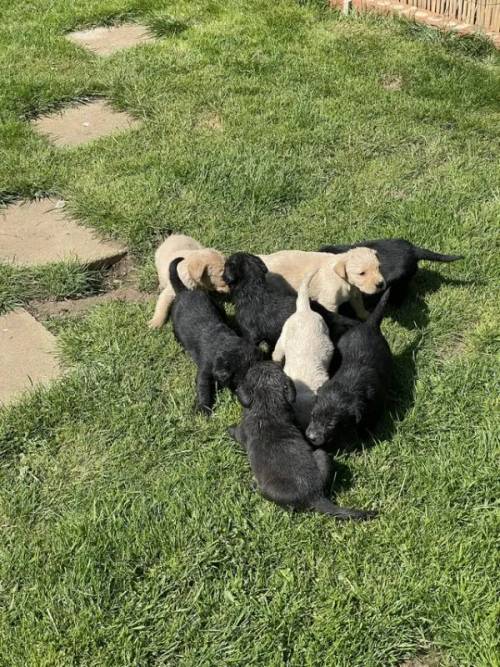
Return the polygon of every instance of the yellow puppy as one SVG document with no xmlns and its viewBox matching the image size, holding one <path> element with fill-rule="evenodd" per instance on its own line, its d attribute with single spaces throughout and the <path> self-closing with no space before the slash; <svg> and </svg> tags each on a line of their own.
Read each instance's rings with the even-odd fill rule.
<svg viewBox="0 0 500 667">
<path fill-rule="evenodd" d="M 272 357 L 273 361 L 280 363 L 284 360 L 284 372 L 294 383 L 296 391 L 296 398 L 293 404 L 295 415 L 299 423 L 304 429 L 308 426 L 317 391 L 329 378 L 329 367 L 334 350 L 334 346 L 330 339 L 328 328 L 322 316 L 312 310 L 310 306 L 308 289 L 314 274 L 308 274 L 299 288 L 297 299 L 297 309 L 285 322 L 280 337 L 277 342 Z"/>
<path fill-rule="evenodd" d="M 169 264 L 176 258 L 183 256 L 184 260 L 178 264 L 178 275 L 188 289 L 199 287 L 209 290 L 215 290 L 221 292 L 228 292 L 228 288 L 222 277 L 225 262 L 225 258 L 219 251 L 205 248 L 197 241 L 189 236 L 178 234 L 172 234 L 160 245 L 155 254 L 155 263 L 157 270 L 161 292 L 158 298 L 153 316 L 149 323 L 150 328 L 160 328 L 167 319 L 171 305 L 175 297 L 175 293 L 169 279 Z"/>
<path fill-rule="evenodd" d="M 373 294 L 383 290 L 386 284 L 380 270 L 379 262 L 376 252 L 371 249 L 362 247 L 352 249 L 345 253 L 334 255 L 318 252 L 310 252 L 295 250 L 287 250 L 260 256 L 270 272 L 269 281 L 279 287 L 283 288 L 283 279 L 287 285 L 297 291 L 307 274 L 315 271 L 309 287 L 309 297 L 317 301 L 329 310 L 335 312 L 342 303 L 349 300 L 358 317 L 365 320 L 369 315 L 364 306 L 361 293 Z"/>
</svg>

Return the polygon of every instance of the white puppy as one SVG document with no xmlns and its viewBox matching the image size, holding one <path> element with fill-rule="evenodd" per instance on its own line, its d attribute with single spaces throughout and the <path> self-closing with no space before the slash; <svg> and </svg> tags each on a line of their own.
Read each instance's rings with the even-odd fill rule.
<svg viewBox="0 0 500 667">
<path fill-rule="evenodd" d="M 316 396 L 316 392 L 329 378 L 328 371 L 334 348 L 329 336 L 328 328 L 322 316 L 311 309 L 309 299 L 309 285 L 316 272 L 312 272 L 303 280 L 298 291 L 296 312 L 287 319 L 275 347 L 272 357 L 274 361 L 280 363 L 285 359 L 284 370 L 285 374 L 293 380 L 296 390 L 296 399 L 294 405 L 295 414 L 300 425 L 305 429 L 309 423 L 312 407 Z"/>
</svg>

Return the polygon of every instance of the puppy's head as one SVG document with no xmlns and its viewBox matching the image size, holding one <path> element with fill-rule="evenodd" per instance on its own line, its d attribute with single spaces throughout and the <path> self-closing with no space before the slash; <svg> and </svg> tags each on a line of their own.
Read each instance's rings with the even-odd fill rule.
<svg viewBox="0 0 500 667">
<path fill-rule="evenodd" d="M 295 401 L 296 394 L 295 387 L 291 379 L 286 376 L 280 366 L 270 361 L 263 361 L 252 366 L 247 373 L 244 380 L 236 389 L 236 394 L 243 407 L 248 408 L 258 405 L 265 411 L 275 411 L 288 406 Z"/>
<path fill-rule="evenodd" d="M 381 291 L 385 288 L 385 281 L 380 271 L 380 266 L 377 254 L 374 250 L 363 247 L 352 249 L 346 253 L 346 257 L 335 264 L 334 270 L 340 277 L 356 287 L 362 292 L 368 294 L 374 294 Z"/>
<path fill-rule="evenodd" d="M 248 253 L 239 252 L 230 256 L 226 261 L 223 276 L 224 281 L 226 282 L 230 289 L 234 289 L 238 285 L 243 284 L 249 281 L 264 281 L 267 268 L 262 260 L 256 256 Z"/>
<path fill-rule="evenodd" d="M 215 291 L 227 293 L 229 289 L 223 278 L 225 259 L 221 253 L 212 249 L 201 249 L 190 254 L 185 261 L 186 265 L 185 271 L 187 274 L 186 278 L 183 282 L 190 288 L 200 287 L 210 291 Z"/>
<path fill-rule="evenodd" d="M 306 436 L 311 443 L 318 447 L 324 446 L 334 435 L 335 429 L 343 422 L 353 419 L 358 425 L 362 416 L 361 407 L 352 396 L 347 395 L 339 389 L 335 388 L 325 393 L 319 392 L 311 412 L 311 418 L 308 426 L 306 430 Z"/>
<path fill-rule="evenodd" d="M 262 354 L 257 348 L 245 343 L 241 340 L 241 344 L 232 347 L 219 352 L 215 357 L 213 365 L 213 374 L 218 384 L 229 388 L 234 391 L 237 387 L 244 379 L 250 367 L 262 359 Z"/>
</svg>

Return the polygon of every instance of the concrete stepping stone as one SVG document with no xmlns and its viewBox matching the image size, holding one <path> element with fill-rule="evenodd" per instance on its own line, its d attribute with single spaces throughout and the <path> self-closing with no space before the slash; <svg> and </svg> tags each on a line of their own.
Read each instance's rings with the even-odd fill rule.
<svg viewBox="0 0 500 667">
<path fill-rule="evenodd" d="M 80 225 L 65 213 L 64 208 L 65 201 L 46 198 L 36 201 L 13 204 L 0 212 L 0 262 L 22 266 L 33 266 L 71 259 L 90 266 L 110 266 L 126 254 L 126 248 L 120 243 L 113 241 L 103 241 L 97 238 L 92 230 Z"/>
<path fill-rule="evenodd" d="M 65 35 L 69 40 L 101 56 L 107 56 L 119 50 L 154 41 L 153 37 L 146 26 L 138 24 L 122 24 L 122 25 L 107 27 L 98 27 L 91 29 L 72 32 Z"/>
<path fill-rule="evenodd" d="M 26 391 L 36 385 L 45 384 L 61 376 L 62 372 L 56 356 L 56 338 L 38 322 L 25 309 L 19 309 L 0 316 L 0 407 L 16 401 Z"/>
<path fill-rule="evenodd" d="M 124 112 L 118 112 L 114 110 L 103 100 L 96 100 L 89 103 L 66 108 L 61 111 L 34 119 L 31 123 L 39 133 L 46 135 L 56 146 L 64 147 L 81 145 L 96 139 L 128 130 L 139 126 L 141 122 Z"/>
</svg>

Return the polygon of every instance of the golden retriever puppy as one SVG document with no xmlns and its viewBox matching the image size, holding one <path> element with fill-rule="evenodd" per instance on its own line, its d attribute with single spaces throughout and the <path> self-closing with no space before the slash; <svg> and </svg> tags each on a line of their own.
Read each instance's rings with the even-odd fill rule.
<svg viewBox="0 0 500 667">
<path fill-rule="evenodd" d="M 153 316 L 149 323 L 149 328 L 160 328 L 168 318 L 170 308 L 175 296 L 175 292 L 170 282 L 169 273 L 170 263 L 177 258 L 181 257 L 185 259 L 177 266 L 179 278 L 188 289 L 201 288 L 226 293 L 228 288 L 222 277 L 225 261 L 225 257 L 217 250 L 204 248 L 199 242 L 189 236 L 178 234 L 172 234 L 160 245 L 155 254 L 155 263 L 159 280 L 160 292 Z"/>
<path fill-rule="evenodd" d="M 316 272 L 307 275 L 298 291 L 296 312 L 289 317 L 285 323 L 272 355 L 273 361 L 280 363 L 285 359 L 284 372 L 294 383 L 296 391 L 296 397 L 293 407 L 298 422 L 305 430 L 308 425 L 317 390 L 330 379 L 328 372 L 334 348 L 329 335 L 329 330 L 322 316 L 311 309 L 309 298 L 309 285 Z"/>
<path fill-rule="evenodd" d="M 378 257 L 374 250 L 362 247 L 353 249 L 341 254 L 331 255 L 325 259 L 325 253 L 294 250 L 287 250 L 260 256 L 271 274 L 268 279 L 278 287 L 283 288 L 283 281 L 296 291 L 304 279 L 310 272 L 315 271 L 309 287 L 309 297 L 317 301 L 329 310 L 335 312 L 342 303 L 349 301 L 359 318 L 366 319 L 369 314 L 364 305 L 361 293 L 374 294 L 383 290 L 385 286 L 385 281 L 381 273 Z"/>
</svg>

